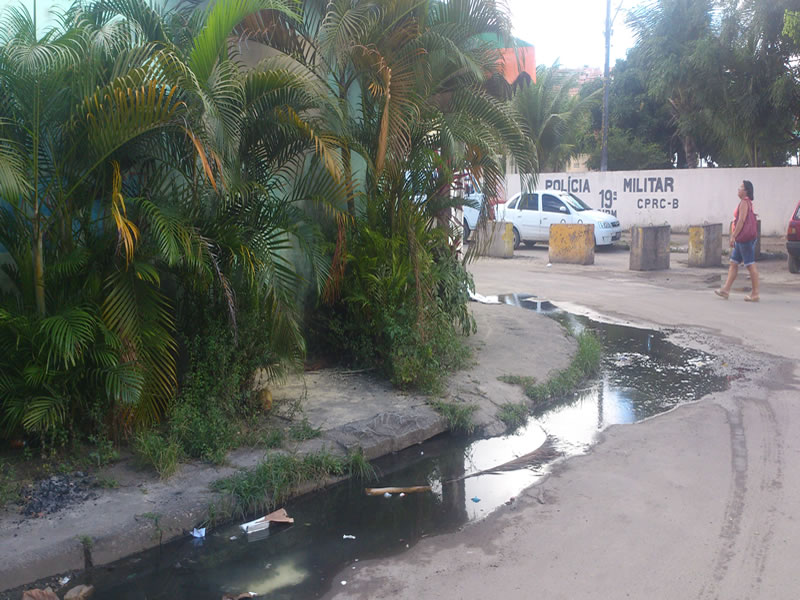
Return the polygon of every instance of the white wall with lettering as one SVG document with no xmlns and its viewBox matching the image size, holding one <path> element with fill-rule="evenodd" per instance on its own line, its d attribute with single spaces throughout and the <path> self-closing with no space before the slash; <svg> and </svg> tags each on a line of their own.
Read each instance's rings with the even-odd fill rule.
<svg viewBox="0 0 800 600">
<path fill-rule="evenodd" d="M 540 173 L 535 188 L 570 191 L 592 207 L 618 216 L 623 228 L 628 229 L 634 225 L 657 225 L 668 224 L 676 231 L 686 231 L 689 226 L 710 223 L 730 223 L 738 203 L 737 190 L 742 180 L 750 180 L 754 187 L 754 208 L 760 220 L 763 235 L 784 235 L 792 212 L 800 198 L 800 167 L 794 167 L 719 169 L 714 168 L 670 170 L 569 173 Z M 510 197 L 521 190 L 520 175 L 509 175 L 506 179 L 506 198 Z"/>
</svg>

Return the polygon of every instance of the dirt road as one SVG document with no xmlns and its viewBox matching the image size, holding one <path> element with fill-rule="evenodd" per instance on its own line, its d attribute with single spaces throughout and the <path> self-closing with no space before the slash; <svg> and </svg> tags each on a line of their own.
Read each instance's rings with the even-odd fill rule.
<svg viewBox="0 0 800 600">
<path fill-rule="evenodd" d="M 399 557 L 360 563 L 357 569 L 349 571 L 347 586 L 335 588 L 328 598 L 465 599 L 565 598 L 710 599 L 796 598 L 800 592 L 800 509 L 800 400 L 798 381 L 800 350 L 800 277 L 788 275 L 783 259 L 758 263 L 763 278 L 760 304 L 742 302 L 749 283 L 742 274 L 727 303 L 712 294 L 727 269 L 688 269 L 685 254 L 673 254 L 669 272 L 637 273 L 628 271 L 628 253 L 618 250 L 597 253 L 595 266 L 548 265 L 547 247 L 520 250 L 512 260 L 481 260 L 472 266 L 478 291 L 485 295 L 510 292 L 535 294 L 563 306 L 577 306 L 628 322 L 673 328 L 681 342 L 705 348 L 733 367 L 731 389 L 639 424 L 611 427 L 591 454 L 560 463 L 548 479 L 527 491 L 517 502 L 459 533 L 424 540 Z M 536 352 L 535 339 L 519 351 Z"/>
</svg>

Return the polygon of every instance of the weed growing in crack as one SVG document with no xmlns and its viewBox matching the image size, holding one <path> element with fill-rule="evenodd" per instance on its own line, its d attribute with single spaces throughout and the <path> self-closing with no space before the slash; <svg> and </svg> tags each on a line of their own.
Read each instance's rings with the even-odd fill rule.
<svg viewBox="0 0 800 600">
<path fill-rule="evenodd" d="M 341 476 L 347 473 L 346 465 L 343 460 L 325 452 L 304 455 L 270 454 L 265 460 L 253 469 L 241 471 L 230 477 L 219 480 L 212 484 L 212 489 L 228 495 L 233 503 L 233 512 L 242 516 L 259 511 L 270 510 L 285 502 L 294 492 L 300 484 L 308 480 L 321 479 L 330 476 Z"/>
<path fill-rule="evenodd" d="M 475 425 L 473 421 L 473 414 L 477 409 L 477 405 L 448 402 L 440 400 L 436 400 L 431 403 L 432 407 L 438 412 L 447 420 L 449 429 L 455 433 L 463 433 L 469 435 L 473 433 L 475 429 Z"/>
<path fill-rule="evenodd" d="M 514 431 L 526 423 L 529 413 L 528 407 L 522 403 L 506 403 L 501 405 L 496 417 L 503 422 L 509 431 Z"/>
<path fill-rule="evenodd" d="M 577 337 L 578 345 L 578 350 L 569 367 L 559 372 L 545 383 L 536 383 L 535 378 L 515 375 L 505 375 L 498 377 L 499 381 L 522 386 L 526 395 L 537 404 L 556 397 L 561 397 L 575 390 L 585 378 L 597 372 L 602 358 L 602 345 L 595 335 L 588 332 L 583 332 Z"/>
<path fill-rule="evenodd" d="M 350 453 L 346 456 L 347 469 L 353 478 L 365 481 L 372 480 L 377 478 L 377 472 L 375 468 L 365 457 L 362 448 L 358 448 Z"/>
<path fill-rule="evenodd" d="M 316 438 L 321 435 L 321 429 L 313 427 L 305 417 L 303 420 L 297 423 L 293 423 L 290 427 L 289 432 L 289 436 L 296 441 L 303 441 Z"/>
</svg>

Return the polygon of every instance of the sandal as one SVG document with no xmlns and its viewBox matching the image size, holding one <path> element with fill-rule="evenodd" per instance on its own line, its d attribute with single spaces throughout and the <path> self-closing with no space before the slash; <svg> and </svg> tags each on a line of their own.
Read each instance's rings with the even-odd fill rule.
<svg viewBox="0 0 800 600">
<path fill-rule="evenodd" d="M 745 302 L 759 302 L 759 296 L 758 296 L 749 295 L 744 297 Z"/>
<path fill-rule="evenodd" d="M 714 291 L 715 294 L 720 297 L 727 300 L 729 297 L 729 293 L 724 291 L 720 289 Z"/>
</svg>

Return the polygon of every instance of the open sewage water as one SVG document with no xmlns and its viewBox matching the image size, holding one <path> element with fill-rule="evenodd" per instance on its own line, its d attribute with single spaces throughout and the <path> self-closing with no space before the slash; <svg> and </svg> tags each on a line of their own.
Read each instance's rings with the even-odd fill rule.
<svg viewBox="0 0 800 600">
<path fill-rule="evenodd" d="M 570 396 L 547 403 L 513 434 L 487 439 L 472 440 L 448 434 L 373 462 L 381 476 L 370 487 L 430 485 L 433 492 L 390 496 L 365 496 L 362 483 L 348 482 L 289 501 L 285 507 L 296 523 L 278 526 L 247 538 L 234 523 L 216 530 L 204 539 L 182 539 L 84 574 L 80 579 L 91 579 L 98 599 L 183 599 L 216 598 L 250 592 L 276 600 L 304 599 L 322 596 L 331 586 L 347 585 L 348 574 L 359 567 L 359 560 L 399 554 L 422 537 L 452 531 L 472 520 L 481 519 L 543 477 L 554 460 L 587 452 L 603 429 L 612 424 L 633 423 L 727 387 L 727 380 L 712 371 L 710 355 L 672 345 L 664 332 L 600 322 L 572 314 L 528 295 L 499 296 L 499 301 L 548 314 L 576 333 L 586 329 L 596 334 L 604 346 L 604 355 L 599 374 Z M 536 451 L 511 470 L 475 475 Z"/>
</svg>

